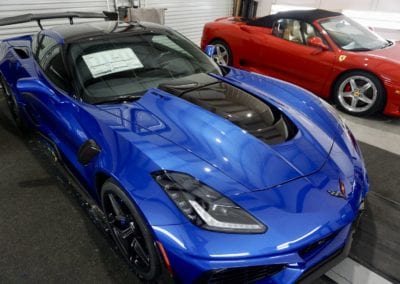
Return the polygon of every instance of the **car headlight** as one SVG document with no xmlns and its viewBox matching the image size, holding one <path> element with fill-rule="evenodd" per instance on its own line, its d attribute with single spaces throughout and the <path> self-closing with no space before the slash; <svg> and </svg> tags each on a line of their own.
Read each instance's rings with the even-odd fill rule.
<svg viewBox="0 0 400 284">
<path fill-rule="evenodd" d="M 194 224 L 208 230 L 235 233 L 262 233 L 266 231 L 266 227 L 252 216 L 230 200 L 193 177 L 189 175 L 177 172 L 167 171 L 160 171 L 152 174 L 156 181 L 165 191 L 171 199 L 187 218 Z"/>
</svg>

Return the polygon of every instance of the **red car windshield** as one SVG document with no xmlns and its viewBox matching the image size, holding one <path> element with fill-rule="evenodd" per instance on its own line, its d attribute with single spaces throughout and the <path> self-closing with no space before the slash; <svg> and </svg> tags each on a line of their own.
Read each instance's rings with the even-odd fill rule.
<svg viewBox="0 0 400 284">
<path fill-rule="evenodd" d="M 346 17 L 333 17 L 319 22 L 322 27 L 328 34 L 331 38 L 341 49 L 351 51 L 366 51 L 384 48 L 392 44 L 367 28 L 350 19 Z"/>
</svg>

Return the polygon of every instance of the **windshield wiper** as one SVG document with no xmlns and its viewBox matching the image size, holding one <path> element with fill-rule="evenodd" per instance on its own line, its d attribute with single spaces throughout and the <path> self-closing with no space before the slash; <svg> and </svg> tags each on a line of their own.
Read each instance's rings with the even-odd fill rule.
<svg viewBox="0 0 400 284">
<path fill-rule="evenodd" d="M 387 40 L 385 44 L 381 47 L 380 48 L 382 49 L 390 46 L 394 44 L 392 43 L 394 42 Z"/>
<path fill-rule="evenodd" d="M 204 73 L 196 73 L 198 74 L 193 74 L 186 77 L 181 78 L 172 80 L 159 84 L 158 88 L 179 97 L 183 96 L 184 94 L 195 90 L 201 88 L 218 83 L 218 80 Z"/>
<path fill-rule="evenodd" d="M 113 103 L 121 103 L 133 101 L 140 99 L 143 96 L 139 95 L 123 95 L 125 96 L 111 97 L 107 98 L 96 101 L 95 104 Z"/>
</svg>

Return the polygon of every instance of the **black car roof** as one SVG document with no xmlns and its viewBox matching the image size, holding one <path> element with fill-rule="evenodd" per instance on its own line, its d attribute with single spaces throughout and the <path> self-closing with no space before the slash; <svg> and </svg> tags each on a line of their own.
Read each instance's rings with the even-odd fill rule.
<svg viewBox="0 0 400 284">
<path fill-rule="evenodd" d="M 247 25 L 266 27 L 272 27 L 276 20 L 283 18 L 294 19 L 304 21 L 310 23 L 314 22 L 314 21 L 319 19 L 343 15 L 342 13 L 318 9 L 314 9 L 312 10 L 294 10 L 281 12 L 271 15 L 254 19 L 247 22 Z"/>
<path fill-rule="evenodd" d="M 71 25 L 67 24 L 54 27 L 46 30 L 54 32 L 60 36 L 66 43 L 82 40 L 88 38 L 94 38 L 108 35 L 128 33 L 143 32 L 143 30 L 148 30 L 152 32 L 160 32 L 162 33 L 169 30 L 169 29 L 163 26 L 155 24 L 149 23 L 132 23 L 128 24 L 115 21 L 105 21 L 103 22 L 98 22 L 84 23 Z"/>
</svg>

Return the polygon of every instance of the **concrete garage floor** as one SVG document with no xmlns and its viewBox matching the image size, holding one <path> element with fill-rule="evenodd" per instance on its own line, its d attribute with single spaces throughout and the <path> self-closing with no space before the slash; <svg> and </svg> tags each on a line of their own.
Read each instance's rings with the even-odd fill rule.
<svg viewBox="0 0 400 284">
<path fill-rule="evenodd" d="M 106 234 L 91 220 L 90 215 L 81 205 L 80 201 L 74 197 L 73 190 L 59 178 L 43 157 L 33 142 L 20 139 L 6 109 L 4 100 L 0 95 L 0 260 L 0 283 L 72 282 L 81 283 L 134 283 L 138 282 L 116 251 L 112 248 L 112 244 Z M 400 187 L 400 119 L 387 119 L 381 116 L 369 119 L 361 119 L 344 116 L 356 136 L 360 139 L 371 181 L 371 190 L 367 202 L 368 211 L 362 220 L 349 258 L 326 274 L 330 277 L 323 277 L 315 283 L 386 283 L 386 280 L 371 270 L 376 272 L 393 282 L 400 282 L 400 259 L 400 243 L 399 239 L 400 223 L 400 195 L 397 191 Z"/>
<path fill-rule="evenodd" d="M 366 205 L 367 212 L 362 219 L 349 257 L 359 262 L 362 266 L 348 259 L 333 269 L 327 275 L 339 283 L 382 283 L 386 281 L 367 269 L 371 269 L 395 283 L 400 283 L 400 238 L 400 132 L 400 119 L 387 117 L 381 115 L 366 119 L 354 117 L 342 113 L 342 116 L 360 143 L 368 171 L 371 185 Z"/>
<path fill-rule="evenodd" d="M 3 98 L 0 98 L 0 283 L 138 283 L 136 279 L 120 256 L 113 249 L 110 241 L 102 233 L 91 220 L 85 210 L 71 192 L 70 188 L 57 177 L 37 150 L 34 143 L 21 139 L 10 117 Z"/>
</svg>

